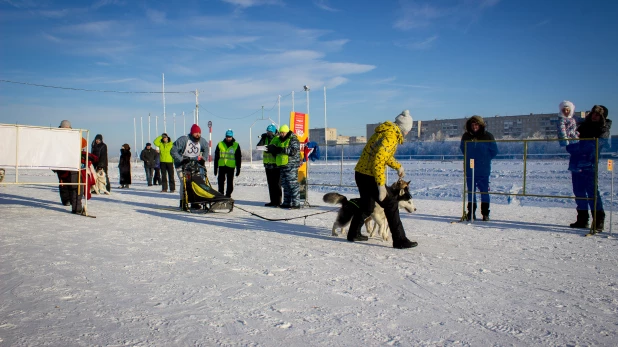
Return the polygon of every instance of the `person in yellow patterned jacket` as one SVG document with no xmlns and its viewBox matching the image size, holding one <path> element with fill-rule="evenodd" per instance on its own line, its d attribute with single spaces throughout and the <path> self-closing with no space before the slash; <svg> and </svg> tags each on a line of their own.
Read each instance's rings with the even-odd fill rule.
<svg viewBox="0 0 618 347">
<path fill-rule="evenodd" d="M 405 110 L 397 116 L 394 123 L 388 121 L 379 125 L 365 146 L 361 156 L 355 168 L 355 180 L 358 188 L 361 201 L 358 211 L 353 217 L 347 237 L 348 241 L 364 241 L 368 240 L 367 236 L 362 235 L 360 231 L 365 218 L 372 214 L 376 202 L 383 208 L 392 234 L 393 248 L 411 248 L 417 246 L 417 242 L 413 242 L 407 239 L 399 214 L 398 203 L 395 199 L 385 199 L 387 195 L 385 167 L 390 167 L 398 172 L 399 177 L 404 177 L 403 167 L 394 157 L 398 145 L 403 143 L 405 137 L 411 129 L 413 121 L 408 110 Z"/>
</svg>

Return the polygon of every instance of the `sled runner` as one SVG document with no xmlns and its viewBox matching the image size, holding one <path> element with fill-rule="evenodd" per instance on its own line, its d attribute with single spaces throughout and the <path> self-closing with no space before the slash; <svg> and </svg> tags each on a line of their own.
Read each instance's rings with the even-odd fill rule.
<svg viewBox="0 0 618 347">
<path fill-rule="evenodd" d="M 234 200 L 213 189 L 206 174 L 206 168 L 196 161 L 192 160 L 187 164 L 183 166 L 184 176 L 182 184 L 184 185 L 184 209 L 193 213 L 198 212 L 208 212 L 223 211 L 232 212 L 234 205 Z"/>
</svg>

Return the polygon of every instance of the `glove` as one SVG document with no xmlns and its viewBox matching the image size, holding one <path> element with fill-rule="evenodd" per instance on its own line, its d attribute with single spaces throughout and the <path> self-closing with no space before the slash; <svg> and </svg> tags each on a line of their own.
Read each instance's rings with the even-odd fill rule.
<svg viewBox="0 0 618 347">
<path fill-rule="evenodd" d="M 218 172 L 218 168 L 216 165 L 214 168 L 214 176 L 217 176 Z"/>
<path fill-rule="evenodd" d="M 203 166 L 205 165 L 205 160 L 204 158 L 200 156 L 199 158 L 198 156 L 198 163 Z"/>
<path fill-rule="evenodd" d="M 401 178 L 403 178 L 405 174 L 403 166 L 402 166 L 398 169 L 397 173 L 398 171 L 398 176 Z"/>
<path fill-rule="evenodd" d="M 240 173 L 240 168 L 237 168 L 236 173 L 236 175 L 234 176 L 238 177 Z"/>
<path fill-rule="evenodd" d="M 267 146 L 267 152 L 271 153 L 272 154 L 276 154 L 274 155 L 281 153 L 282 150 L 283 149 L 273 144 L 271 144 Z"/>
<path fill-rule="evenodd" d="M 184 158 L 181 162 L 181 166 L 183 166 L 189 163 L 190 161 L 190 159 L 188 158 Z"/>
<path fill-rule="evenodd" d="M 378 197 L 379 201 L 383 201 L 386 197 L 387 195 L 387 191 L 386 186 L 382 185 L 378 187 L 379 194 Z"/>
</svg>

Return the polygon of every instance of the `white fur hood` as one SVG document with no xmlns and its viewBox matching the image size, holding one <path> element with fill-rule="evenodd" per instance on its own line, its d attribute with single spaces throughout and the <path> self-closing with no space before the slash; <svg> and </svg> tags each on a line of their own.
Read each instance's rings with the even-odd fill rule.
<svg viewBox="0 0 618 347">
<path fill-rule="evenodd" d="M 559 104 L 559 115 L 563 117 L 564 117 L 562 110 L 565 107 L 569 107 L 570 111 L 570 112 L 567 117 L 568 118 L 572 118 L 572 117 L 574 114 L 575 110 L 575 106 L 572 102 L 565 100 Z"/>
</svg>

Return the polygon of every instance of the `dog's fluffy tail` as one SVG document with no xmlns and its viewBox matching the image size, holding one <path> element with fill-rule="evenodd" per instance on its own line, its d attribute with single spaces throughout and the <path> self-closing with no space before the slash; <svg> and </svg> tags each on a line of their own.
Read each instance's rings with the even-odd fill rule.
<svg viewBox="0 0 618 347">
<path fill-rule="evenodd" d="M 323 196 L 323 201 L 327 203 L 334 204 L 341 204 L 341 205 L 345 204 L 348 200 L 345 196 L 338 193 L 332 192 L 328 193 Z"/>
</svg>

